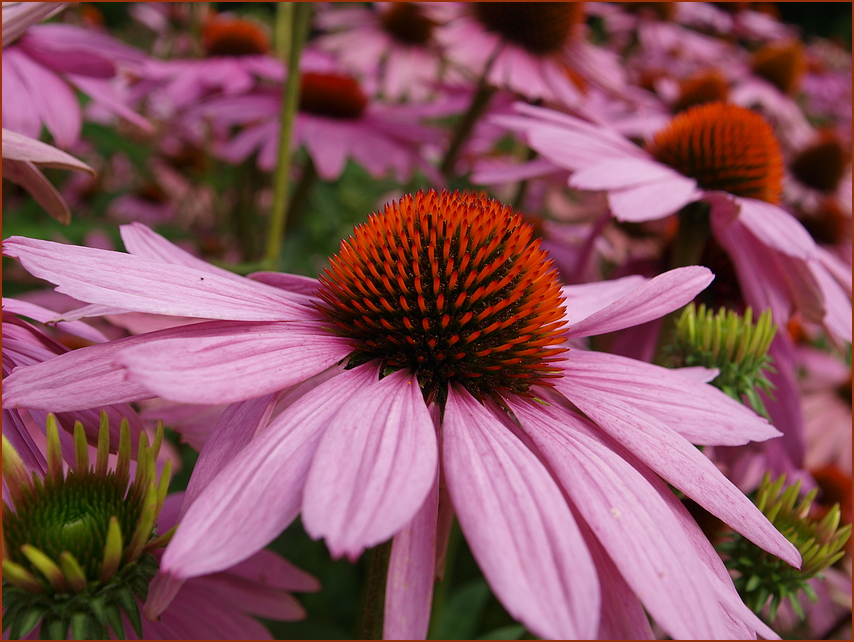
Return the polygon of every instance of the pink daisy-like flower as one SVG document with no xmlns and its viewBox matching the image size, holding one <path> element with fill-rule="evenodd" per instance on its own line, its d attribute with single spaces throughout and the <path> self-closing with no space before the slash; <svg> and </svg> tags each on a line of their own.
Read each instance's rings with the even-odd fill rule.
<svg viewBox="0 0 854 642">
<path fill-rule="evenodd" d="M 793 306 L 808 320 L 824 324 L 833 336 L 845 341 L 851 341 L 851 299 L 828 270 L 811 236 L 796 219 L 777 205 L 782 186 L 783 158 L 769 125 L 757 114 L 741 107 L 719 103 L 711 103 L 692 108 L 676 116 L 641 148 L 614 131 L 552 110 L 519 104 L 517 108 L 522 116 L 495 118 L 510 128 L 523 133 L 529 145 L 554 163 L 573 172 L 568 182 L 573 188 L 606 191 L 613 215 L 620 221 L 638 222 L 663 219 L 691 203 L 702 201 L 708 204 L 711 232 L 734 264 L 746 302 L 756 309 L 771 308 L 777 322 L 787 322 Z"/>
<path fill-rule="evenodd" d="M 476 78 L 481 77 L 489 64 L 487 80 L 491 85 L 512 90 L 532 100 L 543 99 L 574 107 L 584 103 L 584 93 L 590 84 L 612 94 L 621 95 L 625 88 L 624 74 L 616 56 L 611 52 L 587 42 L 584 23 L 584 3 L 568 2 L 533 2 L 517 3 L 478 2 L 457 4 L 458 16 L 436 30 L 436 37 L 445 48 L 447 58 Z"/>
<path fill-rule="evenodd" d="M 38 139 L 44 125 L 60 148 L 68 148 L 79 139 L 82 123 L 81 109 L 73 88 L 78 89 L 104 108 L 146 130 L 150 129 L 150 123 L 127 106 L 120 89 L 111 82 L 122 70 L 138 68 L 144 60 L 144 54 L 103 34 L 67 24 L 51 24 L 31 26 L 12 43 L 11 33 L 20 34 L 23 26 L 22 21 L 13 20 L 9 26 L 10 38 L 6 37 L 7 30 L 5 13 L 19 9 L 4 4 L 2 74 L 3 97 L 2 118 L 4 128 Z M 45 17 L 34 12 L 27 16 L 30 21 Z"/>
<path fill-rule="evenodd" d="M 722 563 L 665 480 L 767 550 L 796 565 L 798 552 L 692 443 L 736 445 L 779 435 L 769 424 L 704 381 L 708 373 L 679 373 L 618 356 L 578 350 L 565 354 L 564 341 L 647 322 L 689 302 L 713 278 L 706 268 L 688 266 L 649 280 L 639 277 L 563 289 L 520 215 L 483 196 L 430 192 L 402 198 L 355 230 L 319 281 L 270 272 L 248 279 L 226 274 L 190 257 L 139 224 L 122 228 L 130 256 L 21 238 L 8 239 L 4 248 L 34 274 L 97 306 L 222 319 L 167 330 L 75 351 L 60 369 L 26 368 L 6 380 L 4 403 L 14 408 L 50 389 L 52 404 L 79 404 L 81 379 L 109 398 L 138 399 L 154 395 L 196 403 L 232 402 L 202 451 L 179 530 L 163 558 L 160 571 L 168 578 L 149 599 L 149 616 L 162 610 L 181 581 L 223 569 L 267 544 L 300 513 L 308 534 L 325 539 L 333 555 L 356 558 L 364 549 L 393 538 L 386 600 L 385 637 L 425 636 L 437 554 L 443 546 L 436 525 L 452 508 L 491 587 L 511 614 L 538 635 L 557 638 L 650 636 L 644 609 L 673 637 L 776 637 L 742 604 Z M 328 378 L 305 392 L 264 427 L 278 396 L 324 372 Z"/>
<path fill-rule="evenodd" d="M 304 145 L 315 165 L 319 176 L 325 180 L 334 180 L 342 173 L 348 158 L 352 158 L 374 176 L 383 176 L 391 169 L 399 181 L 405 181 L 416 166 L 432 177 L 437 172 L 423 159 L 421 151 L 424 144 L 439 142 L 444 134 L 439 130 L 419 124 L 422 115 L 419 107 L 383 105 L 372 101 L 354 78 L 342 72 L 329 56 L 315 51 L 306 51 L 301 59 L 300 105 L 295 120 L 292 141 L 293 146 Z M 239 163 L 257 151 L 259 168 L 272 171 L 277 157 L 280 125 L 281 93 L 279 89 L 259 90 L 240 97 L 211 99 L 194 110 L 194 118 L 210 121 L 215 132 L 234 125 L 246 125 L 239 133 L 229 140 L 216 146 L 215 153 L 228 161 Z"/>
<path fill-rule="evenodd" d="M 404 2 L 378 2 L 369 7 L 337 7 L 333 4 L 320 6 L 316 21 L 320 28 L 332 32 L 316 39 L 312 44 L 320 49 L 334 53 L 342 67 L 362 77 L 375 78 L 378 95 L 388 101 L 395 102 L 407 99 L 414 102 L 421 102 L 435 92 L 442 64 L 439 48 L 433 36 L 435 25 L 428 7 L 422 3 Z"/>
<path fill-rule="evenodd" d="M 147 97 L 150 110 L 161 117 L 169 117 L 192 106 L 204 98 L 213 95 L 237 96 L 249 92 L 263 80 L 278 82 L 284 77 L 284 63 L 269 54 L 269 37 L 262 27 L 253 21 L 221 15 L 217 15 L 208 20 L 204 27 L 202 39 L 206 57 L 197 59 L 147 60 L 144 68 L 140 73 L 142 80 L 134 91 L 136 98 Z"/>
</svg>

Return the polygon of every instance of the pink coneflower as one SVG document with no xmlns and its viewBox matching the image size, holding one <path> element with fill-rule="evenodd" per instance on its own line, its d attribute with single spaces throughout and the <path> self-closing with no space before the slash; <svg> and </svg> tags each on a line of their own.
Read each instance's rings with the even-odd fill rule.
<svg viewBox="0 0 854 642">
<path fill-rule="evenodd" d="M 74 88 L 81 91 L 102 107 L 144 129 L 150 129 L 150 124 L 126 104 L 118 88 L 110 82 L 124 69 L 134 69 L 143 63 L 144 54 L 103 34 L 67 24 L 46 24 L 31 27 L 10 45 L 4 40 L 2 68 L 3 99 L 2 116 L 4 128 L 38 139 L 45 126 L 59 147 L 68 148 L 79 139 L 82 123 L 82 114 Z M 9 9 L 4 5 L 3 14 Z"/>
<path fill-rule="evenodd" d="M 322 180 L 334 180 L 342 173 L 349 157 L 361 165 L 369 174 L 379 177 L 392 170 L 399 181 L 405 181 L 416 167 L 431 175 L 436 173 L 421 156 L 422 145 L 441 141 L 442 131 L 420 124 L 421 110 L 416 106 L 386 106 L 373 101 L 355 78 L 341 71 L 329 57 L 318 52 L 306 51 L 301 59 L 300 105 L 296 116 L 292 141 L 293 146 L 304 145 Z M 281 91 L 260 89 L 246 96 L 213 99 L 202 104 L 194 112 L 196 116 L 210 121 L 215 131 L 233 125 L 247 125 L 230 140 L 217 146 L 215 153 L 232 162 L 241 162 L 257 151 L 259 168 L 270 171 L 275 165 L 278 150 Z"/>
<path fill-rule="evenodd" d="M 444 47 L 448 58 L 476 79 L 486 72 L 489 85 L 514 91 L 532 100 L 542 99 L 572 106 L 582 105 L 587 86 L 595 86 L 618 96 L 624 89 L 625 81 L 622 69 L 613 53 L 587 42 L 584 22 L 584 3 L 566 2 L 539 2 L 511 3 L 479 2 L 457 4 L 459 15 L 437 30 L 436 37 Z"/>
<path fill-rule="evenodd" d="M 770 127 L 758 114 L 734 105 L 711 103 L 683 111 L 649 140 L 644 150 L 615 132 L 551 110 L 523 105 L 517 106 L 523 116 L 500 119 L 506 126 L 524 133 L 529 145 L 556 164 L 574 172 L 568 183 L 574 188 L 606 191 L 613 215 L 620 221 L 638 222 L 662 219 L 697 201 L 704 201 L 709 207 L 711 233 L 733 262 L 747 303 L 757 310 L 771 307 L 776 319 L 787 321 L 793 304 L 807 319 L 824 324 L 833 335 L 850 342 L 851 334 L 851 302 L 825 266 L 811 237 L 795 218 L 778 206 L 784 172 L 783 158 Z"/>
<path fill-rule="evenodd" d="M 142 79 L 134 93 L 139 99 L 146 95 L 150 110 L 165 118 L 190 107 L 204 98 L 213 95 L 235 96 L 249 92 L 262 81 L 280 81 L 285 73 L 282 62 L 271 55 L 269 37 L 264 29 L 253 21 L 224 15 L 218 15 L 209 19 L 204 26 L 202 40 L 205 57 L 196 59 L 148 60 L 141 73 Z"/>
<path fill-rule="evenodd" d="M 419 103 L 436 91 L 436 84 L 440 78 L 442 62 L 438 45 L 433 36 L 436 25 L 428 9 L 420 3 L 406 2 L 379 2 L 370 7 L 352 7 L 320 6 L 316 20 L 319 28 L 332 32 L 317 39 L 312 43 L 320 49 L 334 53 L 344 69 L 363 77 L 376 78 L 376 88 L 379 96 L 388 101 L 395 102 L 405 99 Z"/>
<path fill-rule="evenodd" d="M 87 365 L 87 381 L 128 380 L 100 387 L 103 393 L 138 399 L 154 394 L 197 403 L 238 401 L 210 441 L 209 465 L 197 464 L 198 490 L 160 567 L 170 579 L 150 598 L 149 615 L 160 611 L 183 580 L 223 569 L 270 542 L 300 511 L 308 534 L 325 539 L 333 555 L 353 557 L 393 536 L 385 624 L 386 637 L 424 637 L 437 552 L 437 515 L 451 510 L 437 490 L 444 486 L 471 548 L 493 590 L 511 614 L 538 635 L 559 638 L 650 634 L 641 605 L 674 637 L 775 636 L 739 600 L 720 560 L 663 479 L 766 549 L 797 565 L 797 552 L 691 443 L 735 445 L 779 434 L 768 423 L 722 393 L 691 376 L 612 355 L 565 349 L 566 340 L 615 330 L 654 319 L 686 303 L 711 281 L 707 269 L 688 266 L 648 281 L 639 276 L 604 284 L 562 288 L 527 224 L 509 208 L 482 196 L 432 191 L 402 198 L 355 230 L 319 281 L 274 274 L 256 276 L 284 290 L 235 276 L 221 276 L 139 225 L 122 230 L 132 256 L 21 238 L 8 239 L 5 250 L 36 275 L 91 303 L 220 319 L 76 351 L 61 371 L 81 375 L 72 362 Z M 8 378 L 3 401 L 12 407 L 26 403 L 35 386 L 51 389 L 53 405 L 81 403 L 76 383 L 36 365 Z M 264 427 L 276 395 L 340 364 Z"/>
</svg>

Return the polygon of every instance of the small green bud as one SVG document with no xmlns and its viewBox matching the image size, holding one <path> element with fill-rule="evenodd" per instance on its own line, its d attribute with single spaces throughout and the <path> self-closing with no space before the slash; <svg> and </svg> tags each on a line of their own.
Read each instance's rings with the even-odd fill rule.
<svg viewBox="0 0 854 642">
<path fill-rule="evenodd" d="M 710 383 L 741 403 L 747 402 L 753 410 L 767 418 L 767 411 L 757 391 L 771 392 L 773 386 L 765 375 L 765 371 L 774 372 L 770 358 L 767 353 L 778 327 L 771 323 L 770 309 L 763 312 L 754 325 L 752 309 L 748 307 L 743 315 L 721 308 L 715 315 L 702 304 L 698 308 L 692 303 L 685 308 L 677 323 L 677 335 L 674 345 L 669 349 L 671 362 L 674 367 L 700 366 L 719 369 L 719 375 Z"/>
</svg>

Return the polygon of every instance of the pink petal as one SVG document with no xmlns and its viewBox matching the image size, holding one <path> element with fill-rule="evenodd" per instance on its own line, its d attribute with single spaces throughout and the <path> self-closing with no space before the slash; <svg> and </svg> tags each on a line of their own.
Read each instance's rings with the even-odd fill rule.
<svg viewBox="0 0 854 642">
<path fill-rule="evenodd" d="M 609 192 L 608 200 L 614 215 L 618 220 L 625 222 L 640 222 L 660 219 L 675 213 L 685 205 L 699 199 L 702 195 L 694 180 L 677 175 L 664 180 L 644 184 L 622 190 Z"/>
<path fill-rule="evenodd" d="M 811 273 L 818 283 L 826 312 L 822 321 L 826 328 L 834 335 L 845 342 L 852 343 L 852 307 L 850 295 L 846 293 L 821 262 L 813 260 L 807 263 Z"/>
<path fill-rule="evenodd" d="M 752 502 L 721 473 L 711 461 L 686 440 L 658 420 L 642 411 L 634 404 L 627 404 L 614 394 L 595 395 L 576 392 L 569 398 L 604 431 L 625 447 L 656 473 L 759 546 L 793 565 L 800 566 L 800 556 L 794 546 L 778 532 Z M 564 394 L 567 386 L 559 389 Z"/>
<path fill-rule="evenodd" d="M 312 317 L 306 307 L 297 303 L 282 290 L 270 289 L 260 293 L 256 284 L 235 281 L 208 272 L 182 266 L 165 264 L 122 253 L 12 236 L 3 243 L 5 254 L 19 259 L 26 269 L 35 276 L 56 283 L 58 291 L 83 301 L 124 308 L 129 311 L 204 318 L 258 321 L 298 320 Z"/>
<path fill-rule="evenodd" d="M 313 297 L 319 288 L 319 283 L 316 279 L 300 275 L 276 272 L 257 272 L 247 275 L 249 279 L 288 291 Z"/>
<path fill-rule="evenodd" d="M 641 324 L 660 317 L 685 305 L 710 284 L 714 276 L 708 268 L 697 266 L 690 266 L 671 270 L 643 283 L 612 303 L 581 320 L 574 323 L 566 333 L 567 338 L 582 337 L 605 333 Z M 564 286 L 565 292 L 577 286 Z"/>
<path fill-rule="evenodd" d="M 322 331 L 315 324 L 251 324 L 233 323 L 218 334 L 210 333 L 204 338 L 174 338 L 148 342 L 122 352 L 115 362 L 128 370 L 128 379 L 138 383 L 158 396 L 175 401 L 200 404 L 231 403 L 278 391 L 303 381 L 345 358 L 353 350 L 344 339 Z"/>
<path fill-rule="evenodd" d="M 96 78 L 91 78 L 81 75 L 70 75 L 66 76 L 70 83 L 92 99 L 93 103 L 104 108 L 111 113 L 133 124 L 147 133 L 154 133 L 154 127 L 151 122 L 133 110 L 128 106 L 126 98 L 122 96 L 118 89 L 109 81 Z"/>
<path fill-rule="evenodd" d="M 94 176 L 95 172 L 91 167 L 67 153 L 57 148 L 11 130 L 2 129 L 2 155 L 4 159 L 14 160 L 29 161 L 43 167 L 85 171 Z"/>
<path fill-rule="evenodd" d="M 681 375 L 679 370 L 672 370 L 616 355 L 574 349 L 564 364 L 563 378 L 554 380 L 557 390 L 575 404 L 576 399 L 595 399 L 598 404 L 611 405 L 612 402 L 631 405 L 661 422 L 692 443 L 707 445 L 741 445 L 751 441 L 763 441 L 781 434 L 764 419 L 712 386 L 697 381 L 695 377 Z"/>
<path fill-rule="evenodd" d="M 815 256 L 815 243 L 810 235 L 800 222 L 787 212 L 779 207 L 766 202 L 748 198 L 739 198 L 740 207 L 739 220 L 763 243 L 788 255 L 802 259 L 807 259 Z"/>
<path fill-rule="evenodd" d="M 67 225 L 71 220 L 71 213 L 65 201 L 59 193 L 33 163 L 26 161 L 16 161 L 3 158 L 2 163 L 3 177 L 25 189 L 48 214 L 59 222 Z"/>
<path fill-rule="evenodd" d="M 178 519 L 185 514 L 191 504 L 210 482 L 239 451 L 249 442 L 259 429 L 267 425 L 278 395 L 274 393 L 241 402 L 231 404 L 227 406 L 200 452 L 185 492 Z"/>
<path fill-rule="evenodd" d="M 580 169 L 571 175 L 569 182 L 570 186 L 587 190 L 608 190 L 618 188 L 624 188 L 654 181 L 658 182 L 680 176 L 672 169 L 649 158 L 616 158 L 605 160 Z"/>
<path fill-rule="evenodd" d="M 46 324 L 57 316 L 56 312 L 30 302 L 9 298 L 3 298 L 2 305 L 4 311 L 23 316 Z M 108 340 L 105 335 L 93 327 L 83 322 L 59 322 L 57 327 L 68 333 L 95 343 L 101 343 Z"/>
<path fill-rule="evenodd" d="M 385 599 L 383 627 L 383 639 L 394 640 L 425 639 L 428 631 L 431 610 L 436 556 L 438 504 L 438 476 L 424 503 L 411 522 L 398 532 L 394 537 L 388 570 Z"/>
<path fill-rule="evenodd" d="M 117 355 L 124 349 L 154 340 L 181 337 L 191 340 L 202 340 L 210 336 L 221 336 L 234 328 L 233 322 L 207 322 L 167 329 L 144 335 L 119 339 L 106 343 L 82 348 L 54 357 L 47 362 L 16 369 L 3 382 L 3 407 L 38 408 L 56 412 L 78 410 L 103 405 L 134 401 L 149 398 L 153 395 L 145 388 L 134 382 L 126 380 L 126 372 L 114 364 Z"/>
<path fill-rule="evenodd" d="M 189 507 L 175 536 L 165 551 L 161 563 L 161 572 L 182 579 L 224 570 L 254 554 L 278 536 L 299 512 L 305 480 L 318 443 L 325 429 L 340 409 L 340 400 L 348 398 L 377 378 L 377 368 L 363 366 L 347 371 L 312 390 L 283 412 L 224 467 Z"/>
<path fill-rule="evenodd" d="M 320 584 L 315 577 L 293 565 L 291 562 L 270 550 L 263 549 L 251 557 L 227 569 L 224 573 L 258 583 L 262 583 L 273 588 L 299 592 L 316 592 L 320 590 Z"/>
<path fill-rule="evenodd" d="M 701 581 L 704 570 L 689 541 L 680 532 L 680 524 L 655 491 L 635 469 L 595 437 L 596 428 L 577 415 L 557 407 L 546 407 L 526 401 L 511 400 L 509 404 L 587 523 L 619 570 L 656 622 L 664 628 L 673 639 L 720 638 L 726 634 L 719 623 L 714 590 Z"/>
<path fill-rule="evenodd" d="M 566 285 L 562 287 L 562 294 L 566 308 L 564 317 L 571 328 L 580 321 L 608 306 L 636 289 L 649 279 L 640 275 L 631 275 L 611 280 L 589 283 Z"/>
<path fill-rule="evenodd" d="M 415 377 L 402 370 L 361 387 L 354 396 L 340 400 L 335 418 L 329 422 L 315 454 L 304 489 L 303 522 L 307 533 L 315 538 L 325 538 L 333 558 L 347 554 L 353 561 L 367 548 L 385 541 L 412 519 L 422 505 L 436 477 L 438 454 L 434 427 Z"/>
<path fill-rule="evenodd" d="M 184 590 L 191 591 L 199 598 L 222 602 L 228 608 L 265 618 L 282 621 L 292 621 L 304 619 L 306 614 L 305 610 L 294 596 L 286 592 L 233 576 L 227 571 L 225 572 L 194 578 L 186 585 Z"/>
<path fill-rule="evenodd" d="M 449 391 L 443 426 L 443 455 L 449 490 L 460 524 L 475 558 L 495 594 L 511 615 L 537 635 L 557 639 L 590 639 L 597 632 L 600 606 L 599 586 L 595 568 L 573 517 L 557 485 L 541 462 L 510 431 L 500 418 L 481 405 L 468 392 L 451 387 Z"/>
</svg>

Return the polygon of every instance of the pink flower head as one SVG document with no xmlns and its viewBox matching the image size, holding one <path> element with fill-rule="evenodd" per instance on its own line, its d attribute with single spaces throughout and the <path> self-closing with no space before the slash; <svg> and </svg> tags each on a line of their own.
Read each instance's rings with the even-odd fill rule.
<svg viewBox="0 0 854 642">
<path fill-rule="evenodd" d="M 396 102 L 405 99 L 415 102 L 422 102 L 433 92 L 439 79 L 442 62 L 438 45 L 434 38 L 435 22 L 431 8 L 424 3 L 410 2 L 378 2 L 369 7 L 350 6 L 343 8 L 334 4 L 319 5 L 316 21 L 321 28 L 331 32 L 316 39 L 313 44 L 320 49 L 334 53 L 342 67 L 360 76 L 374 79 L 378 94 L 387 101 Z"/>
<path fill-rule="evenodd" d="M 67 24 L 48 24 L 32 26 L 15 41 L 7 46 L 4 29 L 2 72 L 3 97 L 2 116 L 4 128 L 35 138 L 40 138 L 42 126 L 46 127 L 59 147 L 68 148 L 78 141 L 82 125 L 82 113 L 73 88 L 80 90 L 103 108 L 145 129 L 149 129 L 151 124 L 128 107 L 119 88 L 111 82 L 121 70 L 137 68 L 145 58 L 142 53 L 103 34 Z M 3 6 L 4 22 L 7 11 L 17 11 L 16 7 Z"/>
<path fill-rule="evenodd" d="M 784 175 L 782 156 L 770 127 L 758 114 L 734 105 L 711 103 L 684 111 L 653 136 L 644 150 L 612 130 L 558 112 L 521 104 L 516 107 L 522 116 L 495 118 L 509 128 L 523 133 L 529 145 L 555 164 L 573 172 L 569 180 L 570 187 L 607 192 L 612 214 L 620 221 L 638 222 L 656 220 L 672 215 L 691 202 L 703 201 L 709 205 L 711 232 L 734 265 L 746 302 L 755 309 L 771 308 L 776 321 L 787 322 L 793 307 L 809 320 L 824 324 L 832 336 L 847 342 L 851 339 L 851 300 L 827 268 L 811 236 L 798 221 L 777 205 Z"/>
<path fill-rule="evenodd" d="M 386 603 L 385 637 L 423 637 L 426 633 L 436 561 L 444 545 L 438 530 L 453 510 L 490 586 L 510 613 L 537 635 L 556 638 L 630 637 L 651 635 L 644 609 L 673 637 L 775 637 L 740 601 L 718 555 L 665 482 L 673 485 L 765 549 L 796 565 L 799 553 L 693 444 L 735 445 L 779 435 L 772 426 L 698 377 L 603 353 L 566 349 L 565 341 L 645 323 L 685 304 L 709 283 L 713 275 L 704 267 L 679 268 L 650 280 L 637 276 L 599 284 L 563 287 L 520 215 L 485 196 L 432 191 L 402 198 L 354 230 L 319 281 L 271 272 L 244 279 L 204 265 L 138 224 L 122 229 L 129 255 L 19 238 L 8 239 L 4 248 L 34 274 L 95 305 L 220 319 L 152 333 L 76 351 L 61 365 L 79 381 L 61 380 L 35 365 L 7 379 L 4 404 L 22 406 L 38 386 L 74 406 L 83 366 L 87 383 L 114 381 L 101 391 L 128 400 L 158 395 L 192 403 L 230 403 L 203 449 L 184 503 L 181 527 L 161 560 L 165 583 L 149 598 L 148 616 L 161 611 L 180 582 L 227 568 L 272 541 L 300 512 L 308 534 L 325 540 L 333 556 L 357 557 L 365 549 L 393 538 Z M 282 396 L 295 400 L 269 420 Z"/>
<path fill-rule="evenodd" d="M 185 110 L 209 96 L 236 96 L 250 92 L 263 81 L 280 81 L 284 75 L 284 67 L 281 61 L 270 55 L 269 37 L 263 27 L 250 20 L 218 15 L 207 20 L 203 32 L 204 58 L 194 59 L 148 60 L 141 74 L 143 79 L 135 93 L 140 98 L 147 96 L 150 109 L 164 118 Z"/>
<path fill-rule="evenodd" d="M 480 78 L 488 70 L 487 80 L 491 85 L 516 92 L 532 100 L 541 99 L 575 107 L 584 103 L 587 86 L 592 85 L 614 95 L 621 95 L 625 87 L 625 78 L 616 56 L 611 52 L 587 42 L 584 23 L 584 2 L 536 2 L 514 3 L 479 2 L 475 3 L 457 3 L 458 16 L 437 30 L 436 36 L 445 48 L 448 59 L 461 68 L 467 77 Z"/>
<path fill-rule="evenodd" d="M 342 72 L 329 56 L 314 51 L 305 51 L 301 61 L 300 105 L 295 122 L 292 142 L 295 147 L 304 144 L 317 169 L 319 176 L 325 180 L 333 180 L 340 176 L 349 157 L 363 166 L 370 175 L 379 177 L 392 170 L 399 181 L 405 181 L 417 166 L 431 176 L 436 172 L 422 158 L 421 149 L 425 143 L 437 143 L 442 137 L 441 131 L 420 124 L 421 112 L 418 107 L 381 105 L 368 98 L 369 94 L 353 77 Z M 278 151 L 281 92 L 279 88 L 267 90 L 260 89 L 244 96 L 208 100 L 195 110 L 195 116 L 212 122 L 215 131 L 233 125 L 246 125 L 237 135 L 217 147 L 216 153 L 230 162 L 241 162 L 257 151 L 259 168 L 270 170 L 275 166 Z"/>
</svg>

